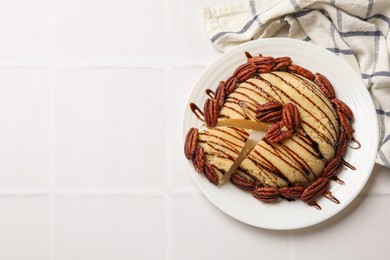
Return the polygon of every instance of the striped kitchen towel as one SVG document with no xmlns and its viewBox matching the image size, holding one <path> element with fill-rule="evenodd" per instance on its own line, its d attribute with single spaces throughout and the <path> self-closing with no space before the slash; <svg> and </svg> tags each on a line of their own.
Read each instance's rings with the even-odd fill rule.
<svg viewBox="0 0 390 260">
<path fill-rule="evenodd" d="M 360 73 L 374 100 L 380 124 L 380 140 L 377 163 L 390 167 L 390 83 L 389 60 L 390 41 L 389 37 L 390 25 L 390 6 L 388 0 L 358 0 L 354 1 L 336 0 L 321 1 L 309 0 L 250 0 L 252 1 L 226 5 L 216 8 L 203 8 L 203 14 L 206 31 L 214 45 L 221 51 L 225 51 L 234 46 L 254 39 L 272 37 L 283 25 L 290 24 L 289 37 L 311 42 L 324 47 L 342 58 L 356 70 Z"/>
</svg>

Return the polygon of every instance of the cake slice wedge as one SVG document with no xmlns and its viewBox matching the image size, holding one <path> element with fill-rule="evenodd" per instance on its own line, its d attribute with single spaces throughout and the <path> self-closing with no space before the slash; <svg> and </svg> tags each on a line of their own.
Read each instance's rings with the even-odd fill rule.
<svg viewBox="0 0 390 260">
<path fill-rule="evenodd" d="M 192 160 L 194 167 L 198 173 L 203 173 L 212 184 L 219 185 L 224 183 L 226 178 L 225 177 L 239 156 L 250 134 L 251 130 L 234 127 L 216 127 L 206 129 L 200 132 L 195 128 L 191 128 L 187 135 L 185 143 L 185 153 L 188 159 Z"/>
</svg>

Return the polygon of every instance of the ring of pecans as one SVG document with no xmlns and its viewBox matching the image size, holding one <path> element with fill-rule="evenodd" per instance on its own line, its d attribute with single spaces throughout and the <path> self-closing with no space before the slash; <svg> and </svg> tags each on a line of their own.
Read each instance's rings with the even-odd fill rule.
<svg viewBox="0 0 390 260">
<path fill-rule="evenodd" d="M 228 97 L 237 87 L 241 83 L 256 75 L 273 71 L 288 71 L 297 74 L 310 80 L 317 84 L 326 97 L 329 99 L 336 111 L 340 124 L 340 133 L 336 148 L 335 157 L 327 164 L 319 178 L 307 187 L 297 186 L 278 188 L 258 186 L 256 180 L 249 176 L 245 177 L 237 173 L 233 173 L 230 178 L 231 182 L 240 189 L 252 191 L 252 195 L 256 198 L 266 203 L 275 202 L 280 198 L 288 200 L 300 199 L 306 203 L 319 207 L 315 200 L 322 195 L 334 201 L 338 201 L 327 191 L 329 188 L 329 180 L 334 179 L 338 171 L 343 164 L 342 157 L 347 149 L 347 140 L 352 140 L 354 131 L 351 124 L 353 117 L 353 112 L 344 102 L 336 98 L 333 86 L 329 80 L 323 75 L 319 73 L 314 74 L 310 71 L 293 63 L 290 57 L 280 57 L 276 58 L 259 55 L 253 57 L 250 53 L 246 52 L 247 62 L 239 66 L 229 78 L 225 81 L 221 81 L 216 90 L 214 97 L 207 99 L 204 105 L 204 121 L 208 127 L 214 127 L 217 123 L 220 110 L 223 106 L 225 101 Z M 273 101 L 259 105 L 256 110 L 256 119 L 261 122 L 270 123 L 274 123 L 265 134 L 265 139 L 271 143 L 279 142 L 291 136 L 295 130 L 301 128 L 301 120 L 298 107 L 292 103 L 284 104 L 284 105 L 277 101 Z M 212 165 L 206 162 L 203 150 L 197 143 L 197 139 L 199 132 L 197 128 L 191 128 L 187 134 L 185 142 L 184 152 L 187 159 L 192 160 L 194 167 L 198 173 L 203 173 L 211 183 L 218 185 L 218 177 Z"/>
</svg>

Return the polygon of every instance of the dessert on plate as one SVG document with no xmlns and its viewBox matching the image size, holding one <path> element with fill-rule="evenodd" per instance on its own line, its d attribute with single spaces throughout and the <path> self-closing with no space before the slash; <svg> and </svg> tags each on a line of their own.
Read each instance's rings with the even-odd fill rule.
<svg viewBox="0 0 390 260">
<path fill-rule="evenodd" d="M 301 199 L 310 205 L 320 208 L 316 201 L 321 196 L 325 196 L 338 204 L 338 200 L 328 191 L 330 179 L 341 182 L 337 177 L 338 170 L 344 163 L 342 157 L 345 152 L 348 140 L 353 140 L 353 130 L 351 124 L 353 114 L 350 108 L 342 101 L 337 99 L 331 82 L 323 75 L 319 73 L 314 74 L 308 70 L 293 63 L 289 57 L 280 57 L 276 58 L 259 55 L 253 56 L 246 52 L 247 62 L 239 66 L 226 81 L 221 81 L 215 91 L 207 90 L 206 92 L 210 97 L 205 102 L 203 112 L 192 103 L 191 108 L 198 118 L 204 121 L 206 127 L 203 131 L 193 128 L 189 130 L 185 143 L 186 157 L 192 161 L 197 172 L 204 173 L 208 180 L 214 184 L 219 185 L 225 182 L 227 178 L 237 187 L 251 192 L 254 197 L 264 202 L 273 202 L 281 199 L 290 200 Z M 243 149 L 250 136 L 252 130 L 265 132 L 264 136 L 249 153 Z M 241 161 L 237 161 L 241 153 L 243 155 Z"/>
</svg>

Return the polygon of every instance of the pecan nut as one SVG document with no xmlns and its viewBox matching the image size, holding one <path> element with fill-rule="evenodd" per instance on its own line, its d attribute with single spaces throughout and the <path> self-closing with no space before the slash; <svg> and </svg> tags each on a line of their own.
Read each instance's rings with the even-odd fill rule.
<svg viewBox="0 0 390 260">
<path fill-rule="evenodd" d="M 256 66 L 257 70 L 256 71 L 258 74 L 263 73 L 267 73 L 271 71 L 274 64 L 274 58 L 272 57 L 263 56 L 259 55 L 260 56 L 252 57 L 248 57 L 248 63 L 252 63 Z"/>
<path fill-rule="evenodd" d="M 341 166 L 342 165 L 342 161 L 341 157 L 336 156 L 325 168 L 322 173 L 321 176 L 326 178 L 329 179 L 333 178 L 334 177 Z"/>
<path fill-rule="evenodd" d="M 247 59 L 254 57 L 249 53 L 250 52 L 245 51 L 244 53 Z M 261 56 L 261 55 L 260 54 L 260 56 Z"/>
<path fill-rule="evenodd" d="M 225 86 L 226 97 L 227 96 L 231 93 L 236 89 L 238 83 L 236 78 L 233 76 L 229 77 L 226 81 Z"/>
<path fill-rule="evenodd" d="M 314 80 L 314 74 L 310 71 L 300 66 L 293 64 L 292 64 L 287 67 L 289 71 L 293 72 L 307 78 L 312 81 Z"/>
<path fill-rule="evenodd" d="M 257 108 L 256 113 L 256 117 L 259 121 L 264 122 L 268 122 L 279 121 L 282 117 L 282 112 L 283 106 L 280 102 L 276 101 L 271 101 L 264 104 L 259 105 Z"/>
<path fill-rule="evenodd" d="M 210 183 L 217 185 L 219 184 L 219 181 L 218 174 L 215 172 L 214 167 L 207 162 L 205 163 L 204 174 Z"/>
<path fill-rule="evenodd" d="M 279 191 L 282 197 L 286 199 L 296 199 L 300 198 L 303 191 L 304 191 L 304 187 L 300 186 L 294 186 L 292 187 L 288 187 L 280 188 Z"/>
<path fill-rule="evenodd" d="M 253 190 L 255 187 L 255 182 L 250 178 L 245 177 L 237 173 L 233 173 L 230 178 L 230 181 L 237 187 L 244 190 Z"/>
<path fill-rule="evenodd" d="M 346 150 L 347 146 L 347 140 L 346 136 L 345 131 L 341 131 L 340 134 L 337 146 L 336 155 L 337 156 L 342 157 L 344 154 Z"/>
<path fill-rule="evenodd" d="M 263 65 L 272 65 L 276 62 L 274 62 L 274 58 L 269 56 L 262 56 L 260 53 L 259 55 L 254 57 L 250 56 L 249 58 L 247 55 L 248 60 L 247 61 L 248 63 L 252 63 L 256 65 L 256 66 Z"/>
<path fill-rule="evenodd" d="M 354 132 L 350 121 L 346 116 L 345 114 L 338 110 L 336 111 L 339 118 L 340 123 L 345 133 L 348 140 L 351 140 L 353 137 L 353 132 Z"/>
<path fill-rule="evenodd" d="M 305 202 L 306 203 L 310 204 L 315 201 L 318 197 L 322 196 L 328 189 L 330 185 L 328 181 L 325 177 L 320 177 L 303 191 L 301 195 L 301 200 Z"/>
<path fill-rule="evenodd" d="M 225 85 L 226 85 L 224 81 L 221 81 L 216 90 L 214 98 L 218 101 L 219 107 L 222 107 L 224 105 L 226 93 L 225 92 Z"/>
<path fill-rule="evenodd" d="M 198 135 L 199 133 L 197 128 L 190 128 L 186 136 L 184 148 L 184 152 L 187 159 L 190 160 L 192 159 L 195 153 L 197 145 L 197 141 Z"/>
<path fill-rule="evenodd" d="M 344 113 L 346 117 L 350 120 L 354 119 L 353 118 L 353 113 L 349 106 L 342 101 L 336 98 L 332 98 L 331 101 L 331 102 L 335 107 L 337 109 Z"/>
<path fill-rule="evenodd" d="M 237 80 L 238 84 L 239 83 L 243 82 L 250 78 L 256 73 L 257 69 L 256 65 L 252 63 L 246 63 L 241 65 L 234 71 L 233 75 Z"/>
<path fill-rule="evenodd" d="M 205 159 L 204 152 L 203 148 L 198 145 L 196 149 L 195 154 L 192 160 L 193 165 L 195 169 L 198 173 L 202 173 L 204 172 L 205 164 Z"/>
<path fill-rule="evenodd" d="M 333 86 L 327 78 L 323 75 L 319 73 L 316 73 L 314 77 L 314 81 L 320 88 L 326 96 L 330 99 L 334 98 L 335 96 L 335 92 Z"/>
<path fill-rule="evenodd" d="M 290 57 L 279 57 L 274 59 L 275 63 L 272 68 L 272 71 L 284 70 L 288 69 L 286 68 L 292 64 L 292 61 Z"/>
<path fill-rule="evenodd" d="M 274 143 L 279 142 L 286 138 L 290 137 L 293 133 L 293 131 L 289 129 L 284 125 L 283 121 L 281 121 L 277 123 L 269 128 L 265 135 L 265 139 L 270 143 Z"/>
<path fill-rule="evenodd" d="M 216 126 L 218 121 L 219 107 L 218 101 L 215 99 L 209 99 L 211 98 L 207 99 L 204 105 L 204 118 L 206 123 L 209 127 L 213 127 Z"/>
<path fill-rule="evenodd" d="M 284 106 L 282 114 L 282 119 L 284 123 L 284 124 L 288 129 L 299 128 L 301 127 L 301 120 L 299 112 L 296 106 L 291 103 L 289 103 Z"/>
<path fill-rule="evenodd" d="M 270 64 L 271 65 L 265 64 L 261 64 L 263 65 L 256 65 L 257 69 L 256 73 L 257 72 L 259 74 L 263 73 L 267 73 L 271 71 L 272 69 L 272 65 Z"/>
<path fill-rule="evenodd" d="M 252 195 L 257 199 L 267 203 L 271 203 L 276 201 L 280 198 L 280 194 L 278 189 L 277 188 L 269 187 L 261 187 L 252 191 Z"/>
</svg>

